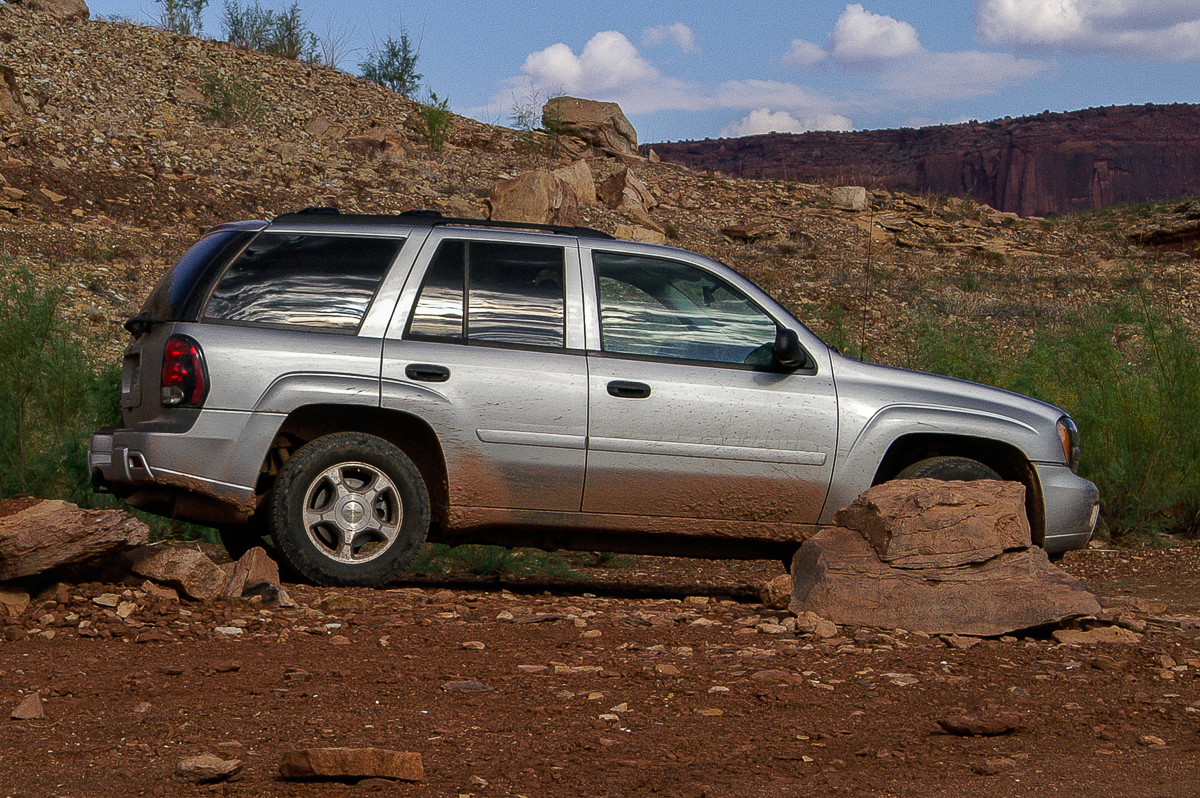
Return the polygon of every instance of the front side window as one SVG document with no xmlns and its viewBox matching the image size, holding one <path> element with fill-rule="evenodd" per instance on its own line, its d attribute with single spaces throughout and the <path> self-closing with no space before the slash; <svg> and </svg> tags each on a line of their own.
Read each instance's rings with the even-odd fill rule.
<svg viewBox="0 0 1200 798">
<path fill-rule="evenodd" d="M 278 233 L 263 233 L 254 240 L 222 275 L 212 293 L 204 312 L 203 320 L 290 327 L 310 327 L 352 332 L 357 329 L 384 275 L 403 243 L 403 239 Z"/>
<path fill-rule="evenodd" d="M 681 262 L 623 254 L 594 252 L 592 256 L 598 290 L 602 352 L 734 364 L 769 365 L 776 334 L 776 322 L 736 288 L 704 270 Z"/>
<path fill-rule="evenodd" d="M 406 335 L 411 338 L 450 340 L 471 343 L 560 348 L 565 345 L 564 251 L 559 247 L 451 240 L 443 242 L 436 253 L 424 279 Z"/>
</svg>

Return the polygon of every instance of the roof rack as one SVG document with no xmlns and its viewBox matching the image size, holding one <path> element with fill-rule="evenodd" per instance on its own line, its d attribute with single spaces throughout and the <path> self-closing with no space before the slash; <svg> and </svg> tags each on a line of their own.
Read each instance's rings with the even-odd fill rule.
<svg viewBox="0 0 1200 798">
<path fill-rule="evenodd" d="M 321 206 L 311 206 L 296 212 L 276 216 L 273 223 L 291 223 L 313 221 L 316 216 L 322 224 L 369 225 L 383 225 L 398 224 L 433 227 L 450 226 L 463 226 L 510 229 L 526 229 L 572 236 L 613 240 L 614 236 L 596 229 L 584 227 L 452 217 L 446 217 L 439 211 L 427 209 L 415 209 L 396 214 L 344 214 L 337 207 Z"/>
</svg>

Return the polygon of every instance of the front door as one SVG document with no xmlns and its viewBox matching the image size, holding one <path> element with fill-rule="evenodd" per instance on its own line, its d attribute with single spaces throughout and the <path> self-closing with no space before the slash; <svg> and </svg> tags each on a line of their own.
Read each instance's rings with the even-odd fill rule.
<svg viewBox="0 0 1200 798">
<path fill-rule="evenodd" d="M 618 253 L 592 252 L 592 289 L 598 311 L 600 351 L 589 353 L 589 438 L 584 512 L 737 521 L 817 522 L 832 474 L 837 428 L 836 397 L 828 366 L 813 361 L 792 372 L 775 366 L 771 355 L 779 323 L 732 283 L 692 263 Z"/>
</svg>

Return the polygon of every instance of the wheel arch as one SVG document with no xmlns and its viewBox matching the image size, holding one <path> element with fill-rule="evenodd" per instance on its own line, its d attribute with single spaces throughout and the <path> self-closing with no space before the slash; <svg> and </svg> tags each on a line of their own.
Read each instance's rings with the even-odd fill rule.
<svg viewBox="0 0 1200 798">
<path fill-rule="evenodd" d="M 902 436 L 893 441 L 881 461 L 872 481 L 872 486 L 892 480 L 907 466 L 930 457 L 945 456 L 964 457 L 981 462 L 996 471 L 1004 480 L 1019 482 L 1026 487 L 1025 505 L 1034 544 L 1040 546 L 1044 542 L 1046 522 L 1044 503 L 1040 482 L 1035 468 L 1023 451 L 1011 444 L 991 439 L 949 434 L 914 433 Z"/>
<path fill-rule="evenodd" d="M 395 446 L 411 459 L 420 472 L 429 495 L 434 523 L 442 522 L 448 505 L 448 488 L 446 464 L 440 440 L 430 425 L 421 418 L 405 412 L 372 407 L 315 404 L 301 407 L 290 412 L 280 428 L 263 466 L 263 473 L 271 483 L 278 468 L 271 464 L 277 458 L 285 458 L 299 446 L 326 435 L 342 432 L 358 432 L 376 436 Z M 260 484 L 260 492 L 265 493 L 269 486 Z"/>
</svg>

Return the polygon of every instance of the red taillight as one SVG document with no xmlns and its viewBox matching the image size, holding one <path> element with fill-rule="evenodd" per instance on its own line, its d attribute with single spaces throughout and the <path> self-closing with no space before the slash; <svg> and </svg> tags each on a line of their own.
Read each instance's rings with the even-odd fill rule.
<svg viewBox="0 0 1200 798">
<path fill-rule="evenodd" d="M 188 336 L 176 335 L 168 339 L 164 348 L 161 387 L 161 401 L 164 406 L 178 406 L 197 407 L 202 405 L 209 389 L 204 359 L 199 345 Z"/>
</svg>

